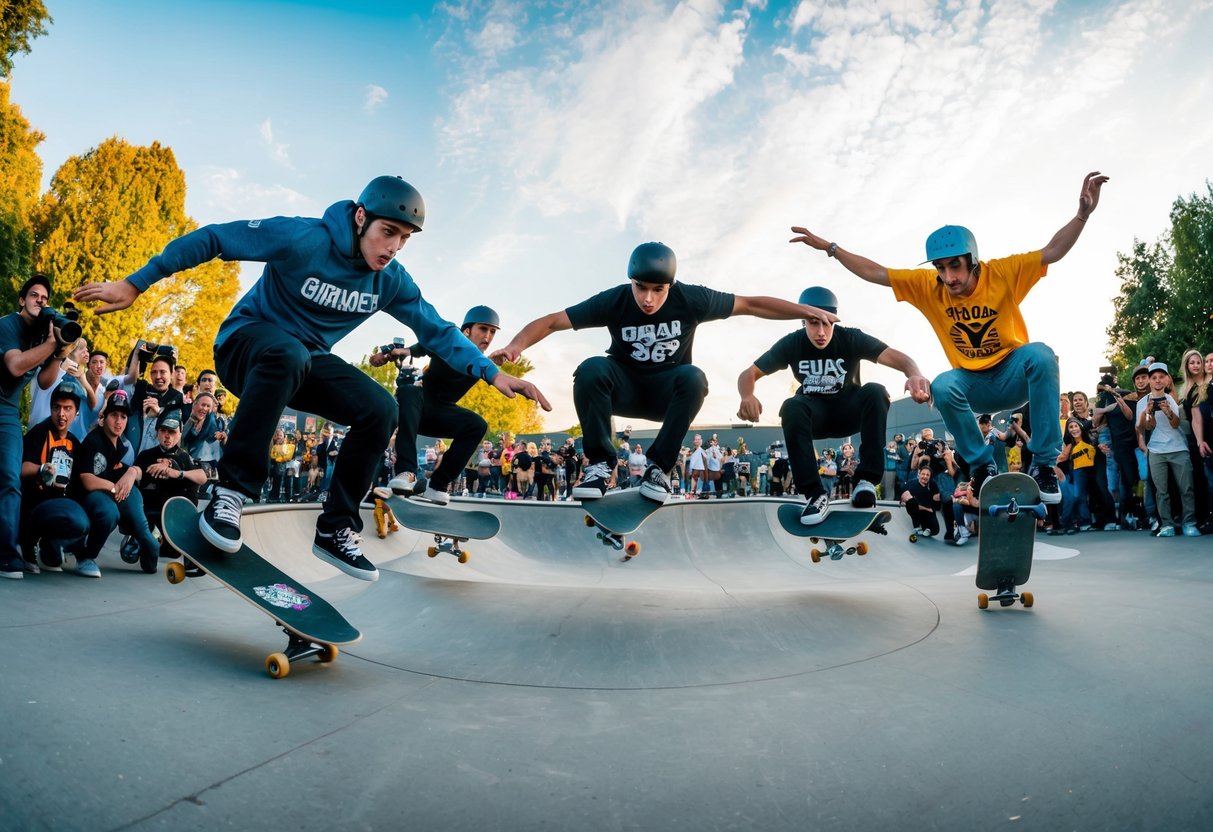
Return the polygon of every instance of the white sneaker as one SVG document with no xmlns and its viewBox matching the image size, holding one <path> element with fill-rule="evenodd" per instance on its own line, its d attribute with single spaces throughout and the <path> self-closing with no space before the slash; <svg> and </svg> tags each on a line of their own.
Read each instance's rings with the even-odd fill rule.
<svg viewBox="0 0 1213 832">
<path fill-rule="evenodd" d="M 417 483 L 417 478 L 414 473 L 405 471 L 397 474 L 388 481 L 388 486 L 395 494 L 405 496 L 412 495 Z"/>
<path fill-rule="evenodd" d="M 431 486 L 427 486 L 424 492 L 418 496 L 430 502 L 440 505 L 445 505 L 449 503 L 449 494 L 444 490 L 437 490 Z"/>
<path fill-rule="evenodd" d="M 967 528 L 963 527 L 958 527 L 955 537 L 954 545 L 959 546 L 963 546 L 969 541 L 971 534 Z"/>
</svg>

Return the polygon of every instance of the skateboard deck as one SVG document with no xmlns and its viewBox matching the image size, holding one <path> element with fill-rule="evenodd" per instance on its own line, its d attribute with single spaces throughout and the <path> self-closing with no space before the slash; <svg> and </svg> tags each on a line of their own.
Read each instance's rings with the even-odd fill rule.
<svg viewBox="0 0 1213 832">
<path fill-rule="evenodd" d="M 465 511 L 441 507 L 426 501 L 395 495 L 385 496 L 384 492 L 376 490 L 375 497 L 382 499 L 400 524 L 417 531 L 434 535 L 435 543 L 427 549 L 428 557 L 436 557 L 440 552 L 454 555 L 462 564 L 469 560 L 469 550 L 462 548 L 460 544 L 471 539 L 489 539 L 500 531 L 500 520 L 492 513 L 476 510 Z"/>
<path fill-rule="evenodd" d="M 983 592 L 978 594 L 978 606 L 985 610 L 992 599 L 1005 607 L 1019 600 L 1026 608 L 1034 605 L 1031 592 L 1017 593 L 1016 588 L 1028 582 L 1031 571 L 1037 519 L 1046 515 L 1037 484 L 1030 476 L 1020 473 L 1004 473 L 988 479 L 981 487 L 976 585 L 979 589 L 996 591 L 992 597 Z"/>
<path fill-rule="evenodd" d="M 641 547 L 637 541 L 625 539 L 640 527 L 650 515 L 663 507 L 664 503 L 660 503 L 643 496 L 638 488 L 633 488 L 609 494 L 597 499 L 582 501 L 581 505 L 586 514 L 584 520 L 586 526 L 597 529 L 597 537 L 601 542 L 625 553 L 624 560 L 629 560 L 639 554 Z"/>
<path fill-rule="evenodd" d="M 824 550 L 812 548 L 810 555 L 813 562 L 818 563 L 824 555 L 832 560 L 840 560 L 844 555 L 852 554 L 865 555 L 868 550 L 867 544 L 861 540 L 853 546 L 843 546 L 847 540 L 869 530 L 882 535 L 887 534 L 885 526 L 891 519 L 891 513 L 886 510 L 865 510 L 832 508 L 821 522 L 812 526 L 799 523 L 804 504 L 799 502 L 789 502 L 780 505 L 777 514 L 781 527 L 790 534 L 797 537 L 808 537 L 814 544 L 821 540 L 827 545 Z"/>
<path fill-rule="evenodd" d="M 361 634 L 329 603 L 267 561 L 245 544 L 238 552 L 230 554 L 214 548 L 199 532 L 197 508 L 185 497 L 173 497 L 163 506 L 162 525 L 168 543 L 211 576 L 274 620 L 288 635 L 288 646 L 283 652 L 271 654 L 265 661 L 270 677 L 279 678 L 288 675 L 291 662 L 317 655 L 322 663 L 332 662 L 338 655 L 337 645 L 350 644 L 361 640 Z M 186 576 L 184 564 L 175 562 L 168 564 L 166 575 L 170 583 L 180 583 Z"/>
</svg>

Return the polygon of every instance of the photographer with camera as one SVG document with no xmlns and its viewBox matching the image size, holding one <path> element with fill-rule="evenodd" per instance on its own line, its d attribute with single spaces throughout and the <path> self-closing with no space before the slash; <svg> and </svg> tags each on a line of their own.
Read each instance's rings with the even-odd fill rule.
<svg viewBox="0 0 1213 832">
<path fill-rule="evenodd" d="M 1140 479 L 1136 452 L 1138 447 L 1135 410 L 1139 395 L 1138 391 L 1120 388 L 1112 374 L 1113 368 L 1106 367 L 1107 372 L 1101 377 L 1093 415 L 1095 420 L 1106 428 L 1110 447 L 1109 484 L 1117 507 L 1116 526 L 1122 529 L 1138 528 L 1144 521 L 1144 512 L 1135 491 Z M 1133 373 L 1133 381 L 1148 384 L 1148 368 L 1140 365 Z M 1110 476 L 1115 468 L 1115 477 Z"/>
<path fill-rule="evenodd" d="M 3 364 L 0 368 L 0 578 L 21 579 L 26 571 L 19 547 L 19 530 L 21 511 L 21 490 L 20 479 L 23 439 L 19 409 L 22 390 L 36 374 L 43 387 L 50 387 L 59 369 L 57 360 L 65 356 L 69 345 L 80 336 L 79 325 L 65 319 L 48 306 L 51 289 L 49 278 L 41 274 L 35 274 L 23 283 L 19 291 L 18 310 L 0 318 L 0 351 L 3 355 Z"/>
<path fill-rule="evenodd" d="M 1148 454 L 1149 475 L 1153 483 L 1160 525 L 1157 537 L 1175 537 L 1176 519 L 1172 511 L 1168 474 L 1173 476 L 1178 487 L 1182 506 L 1182 532 L 1184 536 L 1201 536 L 1195 521 L 1195 505 L 1192 481 L 1192 468 L 1186 441 L 1180 429 L 1180 411 L 1177 402 L 1166 391 L 1172 382 L 1168 366 L 1162 362 L 1154 362 L 1148 368 L 1150 387 L 1149 395 L 1137 403 L 1136 414 L 1142 450 Z"/>
<path fill-rule="evenodd" d="M 959 471 L 954 454 L 946 440 L 935 438 L 932 428 L 924 428 L 911 460 L 911 468 L 917 472 L 924 463 L 930 468 L 932 480 L 939 494 L 938 498 L 945 528 L 944 541 L 956 542 L 955 517 L 952 498 L 956 489 L 956 477 Z"/>
<path fill-rule="evenodd" d="M 481 379 L 456 369 L 419 343 L 406 347 L 400 338 L 391 345 L 383 346 L 369 359 L 372 366 L 382 366 L 393 360 L 399 368 L 396 391 L 399 418 L 395 444 L 396 454 L 393 475 L 387 486 L 397 494 L 418 496 L 441 505 L 449 501 L 448 490 L 475 451 L 488 429 L 487 422 L 479 415 L 456 404 Z M 484 354 L 501 326 L 497 312 L 486 306 L 475 306 L 468 310 L 461 326 L 462 333 Z M 452 442 L 427 482 L 417 466 L 416 442 L 419 434 L 452 437 Z M 419 379 L 410 360 L 430 356 L 429 366 Z"/>
<path fill-rule="evenodd" d="M 38 557 L 40 553 L 43 570 L 62 572 L 63 547 L 82 542 L 89 529 L 88 518 L 82 506 L 66 493 L 72 474 L 74 457 L 80 445 L 80 438 L 69 430 L 78 413 L 83 393 L 81 386 L 73 378 L 66 378 L 50 393 L 49 417 L 34 424 L 24 437 L 21 466 L 22 492 L 20 542 L 27 572 L 39 574 Z"/>
</svg>

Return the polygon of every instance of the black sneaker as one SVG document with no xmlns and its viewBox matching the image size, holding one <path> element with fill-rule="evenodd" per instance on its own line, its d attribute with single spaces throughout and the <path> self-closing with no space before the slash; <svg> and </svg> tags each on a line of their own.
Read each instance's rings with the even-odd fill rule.
<svg viewBox="0 0 1213 832">
<path fill-rule="evenodd" d="M 1056 477 L 1055 471 L 1052 465 L 1039 465 L 1033 462 L 1028 473 L 1037 483 L 1040 492 L 1041 502 L 1045 504 L 1056 504 L 1061 502 L 1061 495 Z"/>
<path fill-rule="evenodd" d="M 671 489 L 669 477 L 655 464 L 650 464 L 645 470 L 639 487 L 641 495 L 651 500 L 662 503 L 666 502 L 671 497 Z"/>
<path fill-rule="evenodd" d="M 154 546 L 145 551 L 139 546 L 139 561 L 142 572 L 149 574 L 155 574 L 158 568 L 159 550 L 159 546 Z"/>
<path fill-rule="evenodd" d="M 578 500 L 602 498 L 607 491 L 611 473 L 611 464 L 604 462 L 598 462 L 588 465 L 584 470 L 582 480 L 572 491 L 572 496 Z"/>
<path fill-rule="evenodd" d="M 808 526 L 816 525 L 824 520 L 829 510 L 829 500 L 828 495 L 823 492 L 817 496 L 809 499 L 805 507 L 802 512 L 800 519 L 801 524 Z"/>
<path fill-rule="evenodd" d="M 242 545 L 240 521 L 245 498 L 237 491 L 221 486 L 216 486 L 213 497 L 199 517 L 199 529 L 204 538 L 214 547 L 225 552 L 234 553 L 239 551 Z"/>
<path fill-rule="evenodd" d="M 993 461 L 987 463 L 975 466 L 972 471 L 971 485 L 972 495 L 974 499 L 978 499 L 981 488 L 987 480 L 998 475 L 998 469 Z"/>
<path fill-rule="evenodd" d="M 368 581 L 377 581 L 379 574 L 377 569 L 362 553 L 358 546 L 358 536 L 352 528 L 344 527 L 332 533 L 316 532 L 313 544 L 313 554 L 353 577 Z"/>
</svg>

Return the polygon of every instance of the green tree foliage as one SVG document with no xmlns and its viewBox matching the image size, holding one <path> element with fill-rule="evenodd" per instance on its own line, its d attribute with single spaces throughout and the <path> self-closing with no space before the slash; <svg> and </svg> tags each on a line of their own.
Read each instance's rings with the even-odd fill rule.
<svg viewBox="0 0 1213 832">
<path fill-rule="evenodd" d="M 357 367 L 370 376 L 390 393 L 395 394 L 398 369 L 395 363 L 390 362 L 380 367 L 375 367 L 370 364 L 369 355 L 362 358 Z"/>
<path fill-rule="evenodd" d="M 6 314 L 16 308 L 18 288 L 31 273 L 33 250 L 33 233 L 30 222 L 41 185 L 42 163 L 35 150 L 45 138 L 44 134 L 33 129 L 18 106 L 10 102 L 10 84 L 0 81 L 0 314 Z"/>
<path fill-rule="evenodd" d="M 1182 378 L 1182 370 L 1177 365 L 1185 349 L 1195 348 L 1205 353 L 1213 350 L 1213 187 L 1206 182 L 1206 193 L 1177 198 L 1171 208 L 1171 230 L 1151 245 L 1136 239 L 1130 254 L 1118 253 L 1119 264 L 1116 273 L 1121 282 L 1121 291 L 1113 300 L 1115 316 L 1108 330 L 1110 360 L 1121 367 L 1129 367 L 1149 354 L 1169 364 L 1177 378 Z"/>
<path fill-rule="evenodd" d="M 0 5 L 0 76 L 9 77 L 13 67 L 12 60 L 17 53 L 30 53 L 30 41 L 39 36 L 47 34 L 46 24 L 53 22 L 44 3 L 40 0 L 4 0 Z"/>
<path fill-rule="evenodd" d="M 184 211 L 185 179 L 171 150 L 155 143 L 146 148 L 113 137 L 83 155 L 68 159 L 55 175 L 38 208 L 35 223 L 35 267 L 51 276 L 55 289 L 52 300 L 57 305 L 83 283 L 120 280 L 144 265 L 173 239 L 197 227 Z M 212 348 L 217 329 L 233 304 L 239 288 L 239 264 L 215 260 L 163 280 L 149 288 L 129 309 L 99 317 L 84 309 L 80 319 L 91 345 L 105 349 L 119 367 L 138 338 L 178 347 L 180 360 L 193 372 L 213 366 Z"/>
</svg>

